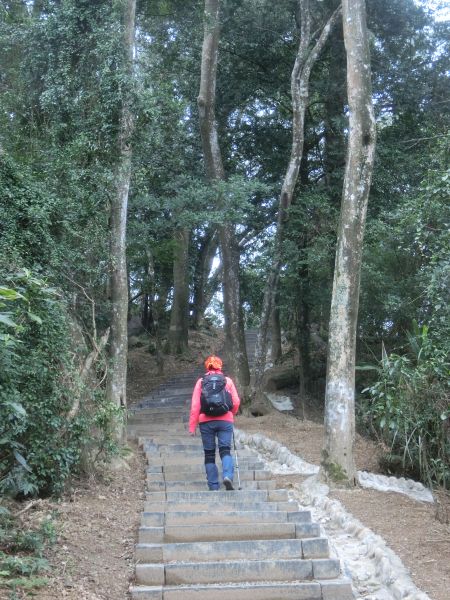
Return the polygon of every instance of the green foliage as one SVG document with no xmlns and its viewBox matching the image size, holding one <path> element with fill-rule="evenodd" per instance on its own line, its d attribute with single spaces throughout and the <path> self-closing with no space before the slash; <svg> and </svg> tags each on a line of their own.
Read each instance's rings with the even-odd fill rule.
<svg viewBox="0 0 450 600">
<path fill-rule="evenodd" d="M 372 337 L 390 339 L 397 344 L 405 339 L 406 331 L 412 319 L 429 324 L 435 345 L 445 347 L 450 336 L 450 264 L 448 258 L 450 254 L 450 207 L 448 200 L 450 193 L 450 175 L 445 163 L 446 145 L 435 150 L 432 166 L 420 188 L 412 194 L 408 194 L 396 208 L 382 211 L 377 219 L 369 221 L 363 262 L 360 319 L 360 326 L 366 338 Z"/>
<path fill-rule="evenodd" d="M 30 181 L 30 172 L 25 168 L 21 170 L 8 158 L 0 155 L 0 180 L 2 216 L 0 223 L 0 270 L 28 267 L 48 264 L 51 260 L 51 254 L 54 247 L 50 234 L 52 221 L 52 214 L 55 209 L 55 201 L 49 194 L 44 193 L 40 186 Z"/>
<path fill-rule="evenodd" d="M 60 494 L 69 476 L 79 468 L 83 452 L 95 443 L 107 454 L 114 450 L 111 431 L 115 409 L 109 407 L 101 393 L 87 401 L 89 395 L 79 378 L 66 307 L 59 293 L 43 280 L 33 276 L 29 270 L 6 278 L 8 286 L 2 289 L 10 299 L 9 316 L 14 325 L 0 323 L 0 444 L 0 493 L 13 495 Z M 78 398 L 82 407 L 74 418 L 69 419 L 68 415 L 73 403 Z M 97 436 L 92 435 L 92 427 L 97 429 Z"/>
<path fill-rule="evenodd" d="M 117 125 L 121 101 L 129 83 L 122 67 L 121 52 L 121 2 L 68 2 L 1 3 L 0 38 L 5 51 L 0 58 L 2 76 L 0 122 L 0 180 L 2 217 L 0 226 L 0 491 L 14 495 L 57 494 L 63 490 L 69 478 L 99 454 L 103 457 L 117 450 L 113 438 L 117 420 L 124 416 L 106 402 L 103 388 L 97 383 L 104 378 L 105 364 L 100 358 L 97 375 L 91 372 L 87 381 L 80 381 L 81 367 L 97 330 L 107 326 L 110 307 L 105 293 L 108 261 L 108 205 L 117 155 Z M 70 409 L 78 403 L 80 408 L 69 418 Z"/>
<path fill-rule="evenodd" d="M 14 590 L 18 588 L 25 589 L 31 589 L 46 585 L 47 580 L 38 575 L 49 570 L 49 563 L 43 556 L 45 549 L 56 542 L 56 534 L 53 517 L 46 518 L 37 528 L 23 529 L 15 520 L 9 511 L 3 507 L 0 507 L 0 584 Z"/>
<path fill-rule="evenodd" d="M 434 345 L 427 326 L 418 327 L 416 323 L 413 334 L 409 336 L 408 352 L 402 355 L 395 353 L 387 354 L 384 350 L 382 359 L 377 369 L 377 380 L 362 392 L 363 396 L 359 405 L 360 421 L 371 428 L 389 448 L 385 462 L 389 470 L 418 477 L 427 484 L 434 483 L 446 487 L 450 487 L 449 392 L 450 359 L 448 352 Z"/>
</svg>

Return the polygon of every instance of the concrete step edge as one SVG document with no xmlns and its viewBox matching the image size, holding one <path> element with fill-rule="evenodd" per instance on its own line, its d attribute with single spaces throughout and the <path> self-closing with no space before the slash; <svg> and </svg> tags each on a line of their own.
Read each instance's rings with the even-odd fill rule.
<svg viewBox="0 0 450 600">
<path fill-rule="evenodd" d="M 350 600 L 354 598 L 349 579 L 340 579 L 323 582 L 260 582 L 256 583 L 246 582 L 228 585 L 224 584 L 211 584 L 172 586 L 130 586 L 130 593 L 133 600 L 271 600 L 275 599 L 280 600 Z"/>
</svg>

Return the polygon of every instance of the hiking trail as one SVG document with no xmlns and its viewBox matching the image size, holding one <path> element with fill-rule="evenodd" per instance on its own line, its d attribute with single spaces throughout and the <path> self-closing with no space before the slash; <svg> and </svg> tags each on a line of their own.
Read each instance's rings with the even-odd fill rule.
<svg viewBox="0 0 450 600">
<path fill-rule="evenodd" d="M 143 600 L 207 600 L 215 599 L 251 600 L 288 599 L 346 600 L 353 597 L 349 579 L 343 576 L 339 559 L 331 555 L 329 544 L 319 525 L 312 520 L 310 510 L 300 510 L 296 501 L 290 498 L 287 489 L 277 489 L 273 474 L 266 470 L 256 451 L 238 444 L 239 468 L 242 490 L 210 492 L 206 490 L 201 439 L 187 435 L 186 424 L 193 384 L 201 372 L 192 372 L 179 375 L 152 392 L 137 405 L 128 422 L 128 436 L 137 438 L 147 457 L 147 491 L 136 550 L 136 583 L 131 590 L 131 598 Z M 246 334 L 250 355 L 254 345 L 254 335 Z"/>
</svg>

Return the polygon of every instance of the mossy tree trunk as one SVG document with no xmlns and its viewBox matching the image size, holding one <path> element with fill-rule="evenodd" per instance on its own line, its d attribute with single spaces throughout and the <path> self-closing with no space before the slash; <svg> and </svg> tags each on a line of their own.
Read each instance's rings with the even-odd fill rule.
<svg viewBox="0 0 450 600">
<path fill-rule="evenodd" d="M 376 129 L 372 101 L 370 57 L 364 0 L 343 0 L 343 20 L 344 38 L 347 56 L 347 82 L 349 113 L 349 136 L 336 255 L 329 329 L 327 376 L 325 399 L 325 435 L 322 468 L 322 473 L 325 479 L 351 486 L 356 484 L 356 470 L 353 451 L 355 432 L 355 354 L 361 262 L 365 222 L 375 154 Z"/>
</svg>

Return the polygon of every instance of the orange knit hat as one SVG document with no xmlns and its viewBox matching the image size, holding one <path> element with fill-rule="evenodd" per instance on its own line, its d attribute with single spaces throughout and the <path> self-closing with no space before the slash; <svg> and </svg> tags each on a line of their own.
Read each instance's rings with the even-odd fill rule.
<svg viewBox="0 0 450 600">
<path fill-rule="evenodd" d="M 214 355 L 211 355 L 206 359 L 204 364 L 207 371 L 208 370 L 221 370 L 223 365 L 222 360 L 218 357 Z"/>
</svg>

